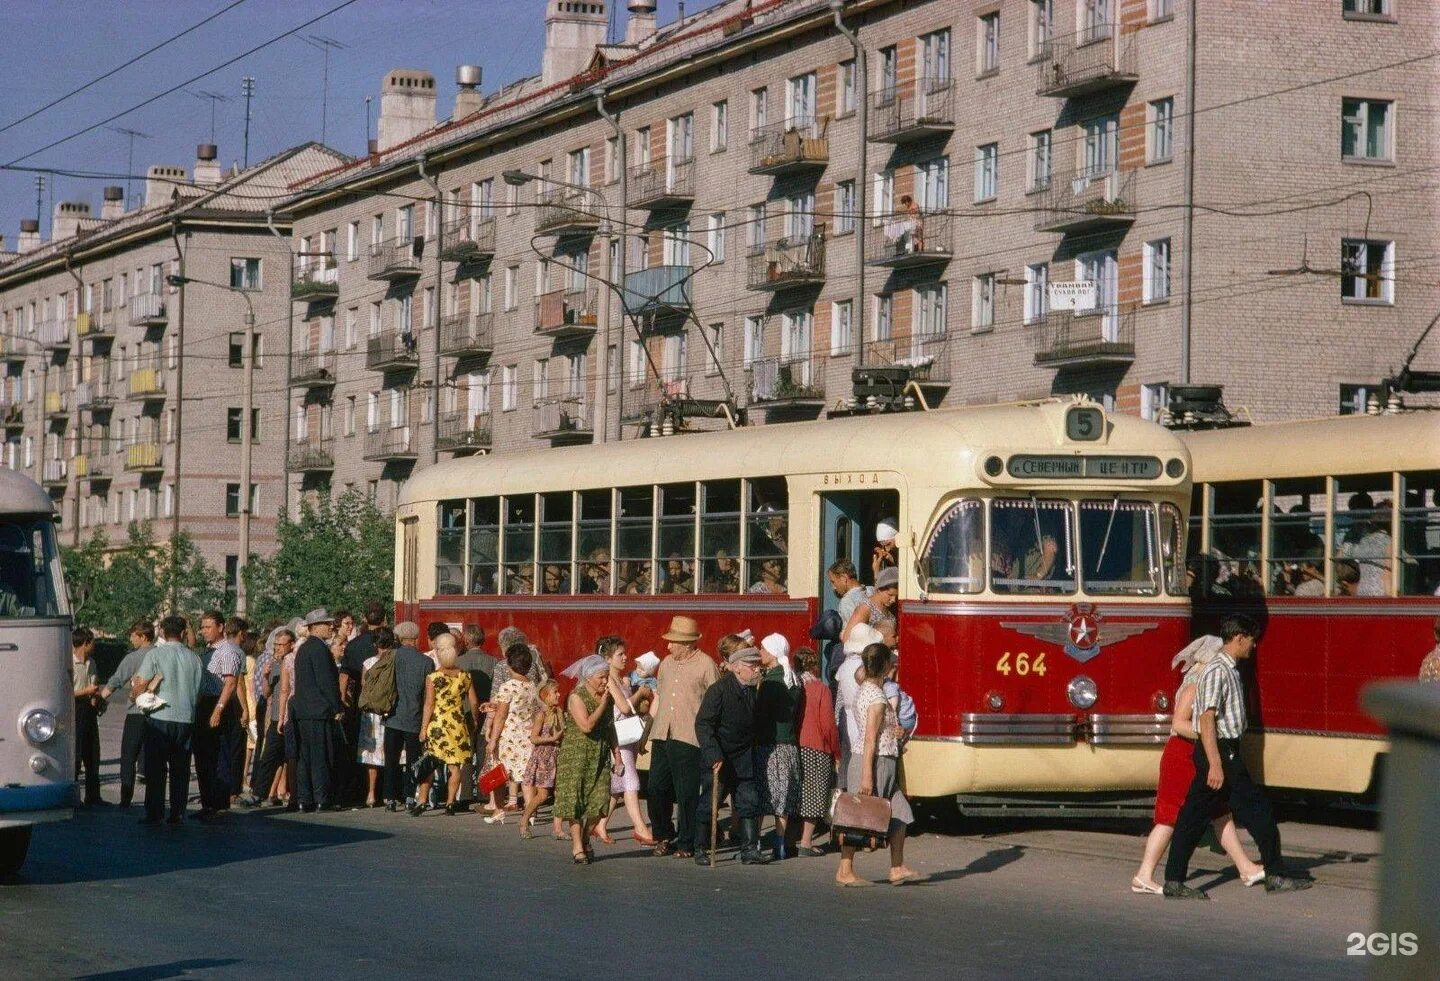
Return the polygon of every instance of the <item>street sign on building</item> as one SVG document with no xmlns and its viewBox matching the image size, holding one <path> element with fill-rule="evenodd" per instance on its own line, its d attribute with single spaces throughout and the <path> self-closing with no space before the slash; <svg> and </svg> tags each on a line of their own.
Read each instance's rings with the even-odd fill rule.
<svg viewBox="0 0 1440 981">
<path fill-rule="evenodd" d="M 1094 310 L 1098 305 L 1098 290 L 1096 281 L 1085 280 L 1074 282 L 1053 282 L 1049 284 L 1049 306 L 1051 310 L 1064 310 L 1085 311 Z"/>
</svg>

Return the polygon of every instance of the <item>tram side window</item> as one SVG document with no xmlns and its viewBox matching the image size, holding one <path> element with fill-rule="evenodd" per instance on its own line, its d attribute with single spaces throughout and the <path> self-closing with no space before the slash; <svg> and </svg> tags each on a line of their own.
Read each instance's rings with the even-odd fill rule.
<svg viewBox="0 0 1440 981">
<path fill-rule="evenodd" d="M 611 527 L 612 491 L 608 490 L 581 491 L 577 555 L 580 559 L 578 591 L 583 594 L 610 594 L 613 590 L 611 579 Z"/>
<path fill-rule="evenodd" d="M 498 590 L 500 515 L 500 503 L 498 497 L 472 499 L 469 556 L 470 593 L 475 594 L 495 594 Z"/>
<path fill-rule="evenodd" d="M 1392 475 L 1387 473 L 1341 477 L 1337 480 L 1334 518 L 1335 596 L 1383 596 L 1391 594 L 1392 510 L 1393 506 Z"/>
<path fill-rule="evenodd" d="M 464 592 L 464 575 L 466 516 L 466 501 L 445 501 L 440 503 L 438 521 L 439 525 L 436 558 L 436 592 L 440 595 L 456 595 Z"/>
<path fill-rule="evenodd" d="M 536 505 L 534 495 L 507 496 L 504 500 L 505 514 L 504 537 L 504 563 L 502 570 L 506 594 L 517 595 L 533 594 L 535 590 L 534 558 L 534 537 L 536 526 Z"/>
<path fill-rule="evenodd" d="M 1178 508 L 1169 503 L 1161 503 L 1159 512 L 1160 522 L 1160 538 L 1161 554 L 1165 571 L 1167 593 L 1173 596 L 1182 596 L 1186 594 L 1185 568 L 1181 560 L 1183 528 L 1181 514 Z"/>
<path fill-rule="evenodd" d="M 63 615 L 62 585 L 58 561 L 58 552 L 53 523 L 45 518 L 13 518 L 0 522 L 0 618 L 56 617 Z"/>
<path fill-rule="evenodd" d="M 1268 592 L 1278 596 L 1323 597 L 1326 591 L 1324 575 L 1325 477 L 1276 480 L 1273 486 L 1270 525 Z"/>
<path fill-rule="evenodd" d="M 1260 480 L 1212 484 L 1210 541 L 1208 552 L 1195 555 L 1195 581 L 1192 587 L 1192 596 L 1256 597 L 1263 594 L 1258 566 L 1260 546 L 1263 500 L 1263 486 Z"/>
<path fill-rule="evenodd" d="M 784 477 L 750 479 L 746 513 L 746 557 L 745 578 L 748 593 L 761 594 L 771 593 L 782 594 L 787 591 L 788 521 L 788 488 Z"/>
<path fill-rule="evenodd" d="M 951 503 L 937 522 L 921 558 L 921 573 L 923 588 L 928 592 L 950 594 L 968 594 L 980 592 L 984 586 L 984 503 L 971 498 Z"/>
<path fill-rule="evenodd" d="M 704 593 L 738 593 L 740 584 L 739 567 L 739 548 L 741 517 L 741 493 L 739 481 L 713 481 L 702 484 L 701 539 L 700 545 L 701 565 L 700 591 Z"/>
<path fill-rule="evenodd" d="M 567 491 L 541 494 L 540 554 L 539 559 L 541 567 L 539 586 L 542 594 L 562 595 L 571 593 L 571 566 L 573 501 L 571 493 Z"/>
<path fill-rule="evenodd" d="M 1440 471 L 1409 472 L 1402 475 L 1401 544 L 1401 595 L 1440 595 Z"/>
<path fill-rule="evenodd" d="M 652 592 L 651 562 L 653 538 L 654 494 L 652 486 L 620 488 L 616 536 L 616 592 L 630 594 L 647 594 Z"/>
<path fill-rule="evenodd" d="M 1123 501 L 1116 497 L 1109 500 L 1082 500 L 1079 505 L 1080 550 L 1083 581 L 1087 593 L 1099 595 L 1156 595 L 1159 591 L 1159 571 L 1153 534 L 1153 504 L 1140 501 Z"/>
<path fill-rule="evenodd" d="M 697 514 L 696 487 L 694 483 L 664 485 L 660 487 L 661 511 L 659 526 L 659 564 L 657 574 L 656 591 L 660 593 L 695 593 L 694 570 L 696 550 L 695 527 Z"/>
<path fill-rule="evenodd" d="M 1076 590 L 1075 565 L 1070 502 L 1032 498 L 1023 499 L 996 499 L 992 503 L 990 559 L 991 588 L 998 593 L 1070 593 Z"/>
</svg>

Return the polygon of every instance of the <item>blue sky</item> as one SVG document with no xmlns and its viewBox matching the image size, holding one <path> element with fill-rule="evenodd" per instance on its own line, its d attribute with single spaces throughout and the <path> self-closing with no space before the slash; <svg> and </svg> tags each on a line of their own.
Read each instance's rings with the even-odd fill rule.
<svg viewBox="0 0 1440 981">
<path fill-rule="evenodd" d="M 374 96 L 373 112 L 378 115 L 379 81 L 385 72 L 396 67 L 429 69 L 438 79 L 440 117 L 447 116 L 453 102 L 455 65 L 476 62 L 484 68 L 484 92 L 540 70 L 544 0 L 359 0 L 301 32 L 329 37 L 347 46 L 330 54 L 327 143 L 352 155 L 364 151 L 367 95 Z M 229 5 L 230 0 L 4 0 L 0 21 L 10 53 L 0 116 L 0 128 Z M 0 133 L 0 163 L 7 163 L 216 66 L 336 5 L 341 0 L 247 0 L 241 5 L 118 74 L 26 122 Z M 241 79 L 248 74 L 256 79 L 251 112 L 250 159 L 253 163 L 296 143 L 321 137 L 322 70 L 320 52 L 292 36 L 186 87 L 191 92 L 218 92 L 231 100 L 215 104 L 215 138 L 225 167 L 242 158 L 244 110 Z M 135 139 L 133 174 L 142 174 L 151 162 L 193 166 L 196 144 L 211 141 L 211 101 L 181 90 L 108 124 L 148 133 L 151 139 Z M 124 174 L 128 137 L 102 127 L 25 160 L 23 164 Z M 0 170 L 0 231 L 13 249 L 21 219 L 36 215 L 34 174 Z M 87 200 L 98 214 L 102 186 L 121 181 L 47 177 L 41 232 L 48 238 L 52 201 Z M 659 0 L 660 24 L 674 21 L 678 0 Z M 624 31 L 624 0 L 613 0 L 618 31 Z M 687 0 L 687 12 L 709 7 L 716 0 Z M 132 199 L 143 194 L 143 180 L 132 185 Z"/>
</svg>

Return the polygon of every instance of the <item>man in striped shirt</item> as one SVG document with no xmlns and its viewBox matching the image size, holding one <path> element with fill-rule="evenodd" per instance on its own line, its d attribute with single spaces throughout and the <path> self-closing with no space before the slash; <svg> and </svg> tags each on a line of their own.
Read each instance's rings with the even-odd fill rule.
<svg viewBox="0 0 1440 981">
<path fill-rule="evenodd" d="M 1164 894 L 1167 898 L 1210 899 L 1207 894 L 1185 884 L 1189 861 L 1218 804 L 1227 802 L 1238 823 L 1247 829 L 1260 848 L 1266 892 L 1287 892 L 1310 888 L 1311 881 L 1283 875 L 1279 832 L 1263 791 L 1252 781 L 1240 751 L 1240 738 L 1247 726 L 1243 687 L 1236 663 L 1252 655 L 1261 631 L 1252 618 L 1238 614 L 1227 619 L 1219 630 L 1224 647 L 1206 667 L 1197 682 L 1192 721 L 1199 736 L 1193 753 L 1196 774 L 1177 820 L 1166 867 Z"/>
</svg>

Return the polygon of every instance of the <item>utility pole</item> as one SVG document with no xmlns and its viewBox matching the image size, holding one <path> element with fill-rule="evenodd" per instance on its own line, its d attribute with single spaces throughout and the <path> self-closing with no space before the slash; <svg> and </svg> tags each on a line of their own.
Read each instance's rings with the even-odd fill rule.
<svg viewBox="0 0 1440 981">
<path fill-rule="evenodd" d="M 251 101 L 253 96 L 255 79 L 251 76 L 245 76 L 242 80 L 242 90 L 245 100 L 243 168 L 248 169 L 248 155 L 251 114 Z"/>
<path fill-rule="evenodd" d="M 244 389 L 242 416 L 240 531 L 236 583 L 236 613 L 240 616 L 247 615 L 248 609 L 246 579 L 245 575 L 251 550 L 252 485 L 253 481 L 252 463 L 254 382 L 255 318 L 253 303 L 248 293 L 241 289 L 240 294 L 248 304 L 244 322 Z"/>
<path fill-rule="evenodd" d="M 127 208 L 132 200 L 131 185 L 131 180 L 133 172 L 133 151 L 135 138 L 150 139 L 149 135 L 133 129 L 118 127 L 106 127 L 113 131 L 128 137 L 128 144 L 126 174 L 126 196 Z"/>
<path fill-rule="evenodd" d="M 364 98 L 366 109 L 366 153 L 369 154 L 370 145 L 370 141 L 372 137 L 372 97 L 368 95 Z"/>
<path fill-rule="evenodd" d="M 35 178 L 36 196 L 36 221 L 40 223 L 43 219 L 43 208 L 46 183 L 46 179 L 44 175 L 37 175 Z"/>
<path fill-rule="evenodd" d="M 323 58 L 322 79 L 322 129 L 320 143 L 325 143 L 327 134 L 328 112 L 328 64 L 331 49 L 345 50 L 348 46 L 335 39 L 319 35 L 305 35 L 303 39 L 307 44 L 322 51 Z"/>
</svg>

